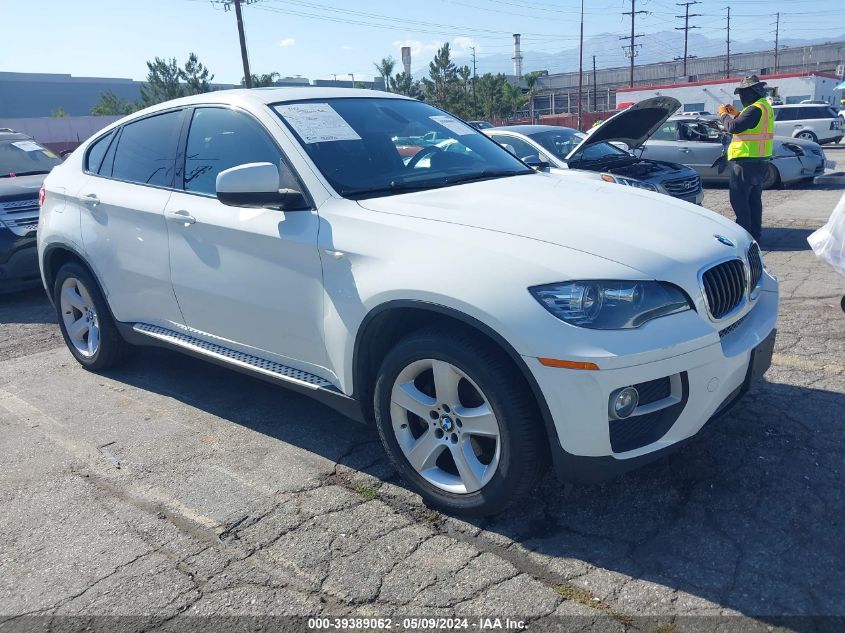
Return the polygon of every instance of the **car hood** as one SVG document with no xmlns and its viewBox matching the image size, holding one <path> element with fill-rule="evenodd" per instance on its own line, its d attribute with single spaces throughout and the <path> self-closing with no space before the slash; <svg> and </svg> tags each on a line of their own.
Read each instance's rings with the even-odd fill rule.
<svg viewBox="0 0 845 633">
<path fill-rule="evenodd" d="M 37 197 L 40 187 L 47 175 L 45 174 L 15 177 L 6 177 L 0 178 L 0 200 L 4 198 L 11 197 L 19 199 L 23 199 L 28 196 Z"/>
<path fill-rule="evenodd" d="M 537 173 L 392 196 L 360 200 L 358 205 L 374 211 L 473 227 L 553 244 L 614 261 L 656 279 L 670 280 L 678 278 L 678 267 L 694 265 L 696 271 L 706 263 L 740 252 L 747 246 L 749 238 L 746 232 L 733 222 L 701 207 L 666 196 L 590 179 L 551 174 Z M 724 235 L 737 246 L 732 249 L 714 239 L 714 235 Z"/>
<path fill-rule="evenodd" d="M 681 104 L 676 98 L 662 96 L 647 99 L 637 103 L 610 118 L 589 132 L 587 137 L 567 155 L 567 161 L 587 147 L 594 144 L 605 142 L 623 142 L 631 149 L 635 149 L 641 145 L 662 126 L 664 122 L 680 108 Z"/>
</svg>

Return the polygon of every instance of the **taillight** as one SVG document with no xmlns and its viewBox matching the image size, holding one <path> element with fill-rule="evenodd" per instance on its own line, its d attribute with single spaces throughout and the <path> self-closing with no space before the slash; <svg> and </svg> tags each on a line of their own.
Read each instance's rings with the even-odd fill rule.
<svg viewBox="0 0 845 633">
<path fill-rule="evenodd" d="M 42 184 L 39 191 L 38 202 L 40 207 L 43 206 L 45 199 L 45 186 Z"/>
</svg>

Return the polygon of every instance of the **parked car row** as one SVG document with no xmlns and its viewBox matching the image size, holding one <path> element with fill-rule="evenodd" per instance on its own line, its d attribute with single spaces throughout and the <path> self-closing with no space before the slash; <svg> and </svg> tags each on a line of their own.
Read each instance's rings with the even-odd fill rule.
<svg viewBox="0 0 845 633">
<path fill-rule="evenodd" d="M 375 424 L 385 450 L 406 482 L 432 506 L 451 512 L 489 515 L 526 496 L 550 462 L 563 480 L 597 480 L 640 466 L 681 446 L 711 419 L 730 408 L 771 364 L 779 287 L 764 265 L 759 247 L 741 227 L 716 213 L 660 193 L 682 168 L 634 157 L 608 141 L 636 147 L 668 116 L 659 107 L 632 109 L 630 131 L 611 119 L 589 138 L 574 134 L 542 142 L 523 134 L 559 166 L 560 174 L 533 170 L 490 136 L 432 106 L 403 96 L 364 90 L 286 88 L 211 92 L 171 101 L 135 113 L 99 132 L 53 170 L 44 182 L 38 240 L 40 271 L 71 355 L 85 368 L 97 372 L 118 364 L 135 344 L 163 346 L 238 370 L 317 398 L 354 419 Z M 561 176 L 585 167 L 590 177 Z"/>
</svg>

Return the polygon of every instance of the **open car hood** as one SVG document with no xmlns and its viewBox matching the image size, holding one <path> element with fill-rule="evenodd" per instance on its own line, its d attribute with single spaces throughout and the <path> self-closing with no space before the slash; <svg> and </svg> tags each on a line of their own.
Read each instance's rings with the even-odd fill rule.
<svg viewBox="0 0 845 633">
<path fill-rule="evenodd" d="M 584 140 L 567 155 L 566 159 L 569 160 L 588 146 L 599 143 L 612 141 L 626 143 L 630 149 L 635 149 L 641 145 L 662 126 L 665 121 L 681 107 L 680 101 L 671 97 L 661 96 L 647 99 L 637 103 L 610 118 L 598 127 L 592 130 Z"/>
</svg>

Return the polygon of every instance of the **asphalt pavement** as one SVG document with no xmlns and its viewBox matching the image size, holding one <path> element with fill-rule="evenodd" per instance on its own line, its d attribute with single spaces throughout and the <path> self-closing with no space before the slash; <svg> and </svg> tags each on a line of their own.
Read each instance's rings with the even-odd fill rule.
<svg viewBox="0 0 845 633">
<path fill-rule="evenodd" d="M 383 454 L 375 433 L 304 397 L 221 368 L 163 350 L 140 349 L 124 367 L 99 375 L 83 371 L 65 349 L 43 290 L 0 297 L 0 581 L 0 631 L 78 628 L 93 616 L 131 616 L 109 623 L 109 630 L 174 630 L 186 626 L 185 616 L 210 616 L 209 627 L 223 616 L 311 615 L 393 618 L 395 627 L 411 616 L 506 617 L 533 630 L 578 629 L 681 631 L 698 625 L 711 630 L 841 630 L 845 625 L 844 468 L 845 432 L 845 316 L 839 307 L 845 280 L 815 258 L 805 238 L 825 221 L 845 189 L 805 186 L 765 193 L 764 260 L 781 280 L 782 300 L 774 364 L 766 377 L 725 419 L 706 429 L 678 454 L 600 486 L 561 485 L 550 475 L 517 508 L 491 520 L 466 521 L 433 512 L 403 486 Z M 708 190 L 704 205 L 730 216 L 726 188 Z M 225 620 L 228 631 L 251 620 Z"/>
</svg>

